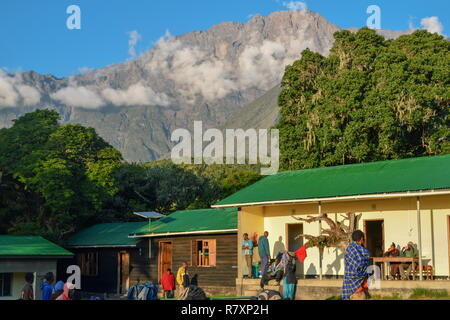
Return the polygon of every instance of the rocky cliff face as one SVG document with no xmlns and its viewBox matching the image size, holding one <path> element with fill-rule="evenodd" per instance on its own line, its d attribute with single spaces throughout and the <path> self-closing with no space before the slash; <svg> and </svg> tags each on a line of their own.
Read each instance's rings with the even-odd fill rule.
<svg viewBox="0 0 450 320">
<path fill-rule="evenodd" d="M 243 119 L 238 113 L 243 107 L 268 92 L 271 103 L 263 106 L 270 120 L 260 114 L 254 102 L 249 109 L 259 116 L 264 125 L 276 121 L 275 100 L 272 88 L 278 85 L 286 66 L 295 60 L 306 47 L 327 56 L 333 42 L 333 34 L 340 29 L 315 12 L 305 10 L 275 12 L 266 17 L 257 14 L 247 23 L 224 22 L 205 31 L 196 31 L 174 37 L 166 35 L 159 40 L 154 48 L 132 61 L 110 66 L 69 78 L 58 79 L 50 75 L 41 75 L 31 72 L 14 75 L 0 75 L 0 127 L 12 126 L 12 120 L 25 113 L 40 108 L 54 109 L 60 112 L 63 123 L 77 123 L 95 128 L 102 137 L 121 151 L 127 161 L 137 162 L 154 160 L 169 152 L 171 147 L 170 136 L 172 131 L 178 128 L 191 128 L 194 121 L 202 120 L 206 127 L 220 127 L 233 124 L 228 119 Z M 388 33 L 389 38 L 398 34 Z"/>
</svg>

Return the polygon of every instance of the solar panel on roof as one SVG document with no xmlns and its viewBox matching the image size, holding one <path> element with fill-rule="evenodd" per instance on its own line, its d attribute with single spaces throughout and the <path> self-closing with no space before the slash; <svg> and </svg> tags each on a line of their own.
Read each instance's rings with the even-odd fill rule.
<svg viewBox="0 0 450 320">
<path fill-rule="evenodd" d="M 134 214 L 144 218 L 153 219 L 165 217 L 165 215 L 155 212 L 135 212 Z"/>
</svg>

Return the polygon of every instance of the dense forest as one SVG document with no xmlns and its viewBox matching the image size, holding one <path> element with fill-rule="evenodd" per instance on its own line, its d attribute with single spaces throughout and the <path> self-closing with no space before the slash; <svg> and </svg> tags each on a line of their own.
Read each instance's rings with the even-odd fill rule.
<svg viewBox="0 0 450 320">
<path fill-rule="evenodd" d="M 372 29 L 364 28 L 355 33 L 340 31 L 335 34 L 335 42 L 328 57 L 306 50 L 302 52 L 302 57 L 286 68 L 279 97 L 280 119 L 277 127 L 280 131 L 280 167 L 284 170 L 289 170 L 393 159 L 450 153 L 450 43 L 442 36 L 422 30 L 391 40 L 386 40 Z"/>
<path fill-rule="evenodd" d="M 140 164 L 131 164 L 124 162 L 120 153 L 97 135 L 94 129 L 76 125 L 58 125 L 59 116 L 55 111 L 39 110 L 27 114 L 16 120 L 11 128 L 0 130 L 0 233 L 23 235 L 40 235 L 60 243 L 70 234 L 84 227 L 98 222 L 131 221 L 137 218 L 132 213 L 138 211 L 155 211 L 167 214 L 177 210 L 201 208 L 207 208 L 213 203 L 260 179 L 259 168 L 250 166 L 229 166 L 223 165 L 205 166 L 176 166 L 169 160 Z"/>
</svg>

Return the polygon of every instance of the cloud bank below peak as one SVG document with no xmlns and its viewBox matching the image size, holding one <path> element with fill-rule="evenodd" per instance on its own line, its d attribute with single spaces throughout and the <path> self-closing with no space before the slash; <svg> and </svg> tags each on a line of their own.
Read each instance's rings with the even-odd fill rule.
<svg viewBox="0 0 450 320">
<path fill-rule="evenodd" d="M 166 77 L 175 84 L 178 93 L 184 101 L 193 103 L 198 95 L 207 101 L 212 101 L 223 98 L 236 91 L 243 91 L 249 89 L 268 90 L 279 82 L 286 66 L 299 58 L 301 51 L 309 47 L 315 47 L 309 39 L 299 39 L 297 35 L 288 35 L 284 40 L 256 40 L 249 44 L 244 45 L 237 54 L 235 59 L 224 58 L 232 44 L 221 43 L 214 48 L 205 49 L 198 46 L 185 44 L 178 38 L 166 33 L 156 44 L 151 59 L 147 60 L 144 66 L 148 73 Z"/>
<path fill-rule="evenodd" d="M 118 89 L 106 88 L 102 90 L 93 87 L 83 86 L 79 86 L 72 84 L 55 92 L 50 95 L 52 99 L 68 106 L 89 109 L 96 109 L 107 106 L 115 106 L 119 107 L 130 106 L 166 106 L 170 105 L 170 99 L 164 94 L 155 92 L 150 88 L 145 86 L 140 83 L 136 83 L 125 89 Z"/>
<path fill-rule="evenodd" d="M 0 109 L 5 108 L 10 108 L 20 106 L 32 106 L 37 104 L 40 102 L 41 96 L 40 92 L 35 88 L 24 84 L 23 80 L 20 74 L 16 74 L 13 76 L 8 75 L 1 71 L 0 72 Z"/>
</svg>

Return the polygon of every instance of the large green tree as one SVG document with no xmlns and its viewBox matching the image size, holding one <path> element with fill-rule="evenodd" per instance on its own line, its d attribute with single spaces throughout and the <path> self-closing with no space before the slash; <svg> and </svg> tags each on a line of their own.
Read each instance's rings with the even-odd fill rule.
<svg viewBox="0 0 450 320">
<path fill-rule="evenodd" d="M 279 97 L 280 121 L 277 127 L 280 131 L 280 164 L 282 169 L 289 170 L 391 159 L 450 153 L 450 44 L 443 37 L 423 30 L 391 40 L 386 40 L 367 27 L 356 32 L 342 31 L 335 33 L 336 40 L 328 58 L 308 50 L 302 51 L 302 57 L 286 68 L 282 83 L 282 90 Z"/>
<path fill-rule="evenodd" d="M 4 178 L 0 187 L 6 192 L 2 198 L 1 225 L 8 232 L 16 234 L 32 234 L 42 235 L 52 240 L 60 242 L 70 233 L 87 224 L 101 220 L 104 205 L 118 191 L 113 173 L 122 165 L 120 153 L 98 136 L 94 129 L 76 125 L 58 125 L 58 113 L 48 110 L 39 110 L 25 115 L 14 122 L 13 127 L 0 130 L 0 170 Z"/>
</svg>

